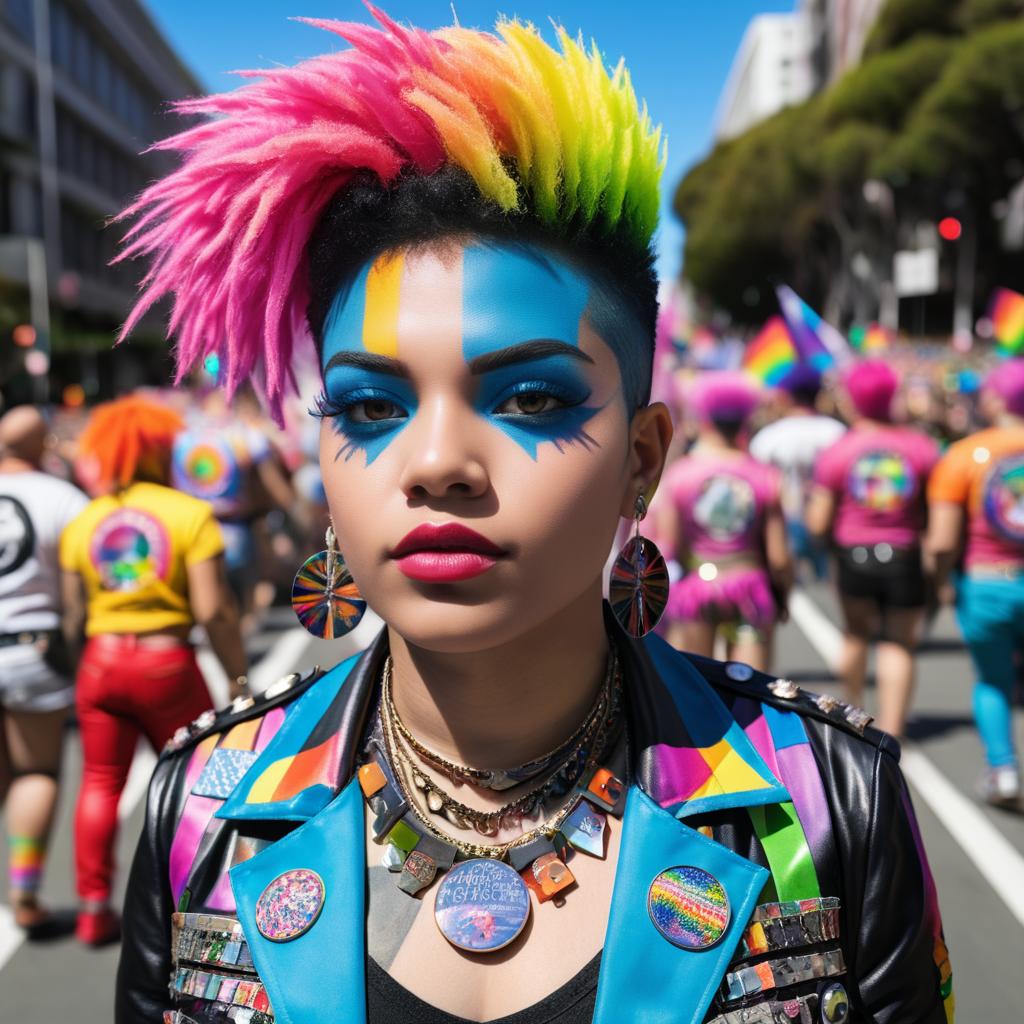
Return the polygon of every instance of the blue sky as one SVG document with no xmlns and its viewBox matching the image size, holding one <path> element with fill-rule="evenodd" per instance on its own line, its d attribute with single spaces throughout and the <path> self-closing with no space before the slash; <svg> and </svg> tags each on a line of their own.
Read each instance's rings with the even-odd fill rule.
<svg viewBox="0 0 1024 1024">
<path fill-rule="evenodd" d="M 672 190 L 684 171 L 710 149 L 716 104 L 747 22 L 757 13 L 793 10 L 793 0 L 521 0 L 386 0 L 380 5 L 395 19 L 431 28 L 451 23 L 453 6 L 463 26 L 491 29 L 498 13 L 532 21 L 546 30 L 552 19 L 597 40 L 609 63 L 625 56 L 638 94 L 646 100 L 654 118 L 663 125 L 669 140 L 668 163 L 663 183 L 662 224 L 658 240 L 659 272 L 663 278 L 677 273 L 681 262 L 682 228 L 669 214 Z M 370 17 L 359 0 L 143 0 L 172 43 L 207 88 L 219 91 L 236 87 L 239 82 L 226 71 L 291 63 L 345 44 L 327 33 L 287 20 L 296 15 L 362 20 Z"/>
</svg>

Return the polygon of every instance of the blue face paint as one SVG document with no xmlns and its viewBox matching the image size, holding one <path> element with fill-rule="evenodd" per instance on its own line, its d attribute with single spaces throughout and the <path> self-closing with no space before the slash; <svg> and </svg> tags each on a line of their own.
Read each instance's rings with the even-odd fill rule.
<svg viewBox="0 0 1024 1024">
<path fill-rule="evenodd" d="M 580 322 L 588 302 L 589 286 L 586 280 L 570 268 L 533 248 L 492 245 L 468 245 L 463 252 L 463 355 L 468 360 L 531 341 L 557 341 L 578 349 Z M 551 441 L 558 448 L 573 442 L 591 443 L 582 427 L 599 409 L 585 404 L 591 392 L 578 363 L 564 354 L 518 363 L 482 374 L 474 408 L 535 458 L 538 444 Z M 507 410 L 516 396 L 551 396 L 551 409 L 533 414 Z"/>
<path fill-rule="evenodd" d="M 474 405 L 478 413 L 499 428 L 535 459 L 538 445 L 545 442 L 553 443 L 560 452 L 566 444 L 579 443 L 585 446 L 595 443 L 582 428 L 601 408 L 585 404 L 590 396 L 590 388 L 576 361 L 566 356 L 552 356 L 504 367 L 483 375 Z M 549 409 L 535 413 L 523 413 L 516 408 L 516 398 L 527 400 L 531 402 L 549 395 Z"/>
<path fill-rule="evenodd" d="M 580 321 L 587 306 L 589 286 L 585 279 L 565 265 L 532 248 L 494 245 L 470 245 L 465 247 L 463 259 L 463 318 L 462 335 L 463 353 L 467 362 L 478 356 L 521 343 L 542 339 L 557 340 L 578 348 Z"/>
<path fill-rule="evenodd" d="M 402 378 L 347 366 L 338 366 L 327 370 L 324 394 L 317 399 L 315 414 L 330 419 L 333 430 L 343 441 L 335 458 L 348 458 L 360 451 L 365 452 L 367 465 L 371 464 L 410 422 L 417 405 L 415 396 L 408 382 Z"/>
</svg>

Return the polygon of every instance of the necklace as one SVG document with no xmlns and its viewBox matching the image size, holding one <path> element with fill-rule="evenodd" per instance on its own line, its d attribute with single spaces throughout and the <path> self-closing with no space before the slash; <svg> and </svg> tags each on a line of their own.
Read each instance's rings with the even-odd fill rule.
<svg viewBox="0 0 1024 1024">
<path fill-rule="evenodd" d="M 391 658 L 386 662 L 382 681 L 381 714 L 383 730 L 390 742 L 392 760 L 398 763 L 414 787 L 423 793 L 430 812 L 443 816 L 455 827 L 464 830 L 472 828 L 482 835 L 490 837 L 498 834 L 502 829 L 520 824 L 523 818 L 534 817 L 541 806 L 553 795 L 571 791 L 587 766 L 590 751 L 598 747 L 598 737 L 608 729 L 610 720 L 617 711 L 617 688 L 613 689 L 617 665 L 614 655 L 608 659 L 608 669 L 597 700 L 588 717 L 583 735 L 577 730 L 578 741 L 570 747 L 566 756 L 543 781 L 521 797 L 491 811 L 481 811 L 470 807 L 448 794 L 415 765 L 404 745 L 411 734 L 401 721 L 394 704 L 391 688 Z M 412 749 L 418 752 L 419 746 L 413 737 Z"/>
<path fill-rule="evenodd" d="M 489 845 L 468 842 L 448 834 L 430 819 L 431 808 L 418 806 L 413 758 L 401 747 L 402 735 L 389 711 L 392 666 L 388 658 L 381 679 L 381 697 L 368 751 L 370 758 L 358 770 L 359 783 L 374 816 L 373 839 L 385 844 L 384 867 L 397 874 L 397 886 L 414 897 L 432 884 L 439 873 L 445 875 L 435 898 L 434 915 L 437 927 L 451 944 L 468 952 L 483 953 L 502 948 L 521 934 L 531 911 L 530 891 L 538 901 L 560 900 L 577 882 L 567 862 L 573 850 L 603 859 L 607 812 L 618 816 L 625 785 L 600 761 L 615 748 L 629 762 L 628 734 L 620 714 L 621 676 L 613 646 L 602 694 L 596 703 L 604 706 L 580 759 L 582 770 L 573 769 L 573 781 L 565 783 L 568 794 L 541 823 L 504 843 Z M 555 791 L 554 786 L 533 810 L 538 811 Z M 534 789 L 542 789 L 550 784 L 549 778 Z"/>
<path fill-rule="evenodd" d="M 385 692 L 383 696 L 390 718 L 404 743 L 424 761 L 445 775 L 458 785 L 469 784 L 482 788 L 499 791 L 512 788 L 539 776 L 557 762 L 566 763 L 598 726 L 609 696 L 615 660 L 613 654 L 609 657 L 604 681 L 588 714 L 574 732 L 556 748 L 517 767 L 506 769 L 477 769 L 448 760 L 419 741 L 403 722 L 393 702 L 390 686 L 391 658 L 385 666 Z"/>
</svg>

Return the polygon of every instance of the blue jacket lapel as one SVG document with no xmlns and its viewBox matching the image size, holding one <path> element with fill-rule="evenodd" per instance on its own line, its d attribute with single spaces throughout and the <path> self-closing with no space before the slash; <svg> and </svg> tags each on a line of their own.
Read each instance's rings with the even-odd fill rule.
<svg viewBox="0 0 1024 1024">
<path fill-rule="evenodd" d="M 630 787 L 623 819 L 621 845 L 599 980 L 594 1024 L 693 1024 L 702 1021 L 766 881 L 769 872 L 707 838 L 664 811 L 637 787 Z M 648 891 L 653 880 L 665 869 L 686 865 L 698 867 L 714 876 L 723 885 L 729 900 L 730 920 L 723 938 L 711 948 L 692 952 L 673 945 L 656 929 L 648 910 Z"/>
<path fill-rule="evenodd" d="M 330 805 L 304 824 L 229 872 L 239 915 L 257 970 L 264 984 L 278 1024 L 318 1024 L 326 1019 L 361 1024 L 365 1021 L 365 851 L 363 798 L 357 782 L 353 780 Z M 256 904 L 266 887 L 283 872 L 301 868 L 314 870 L 324 882 L 325 896 L 319 917 L 306 933 L 288 942 L 274 942 L 263 937 L 256 926 Z"/>
</svg>

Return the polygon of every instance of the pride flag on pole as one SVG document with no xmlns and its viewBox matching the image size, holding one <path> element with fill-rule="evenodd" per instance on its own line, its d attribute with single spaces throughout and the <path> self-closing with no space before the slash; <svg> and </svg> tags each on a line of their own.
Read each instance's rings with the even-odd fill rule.
<svg viewBox="0 0 1024 1024">
<path fill-rule="evenodd" d="M 1019 354 L 1024 348 L 1024 295 L 1007 288 L 998 288 L 993 294 L 988 314 L 993 326 L 993 335 L 1002 354 L 1010 356 Z"/>
<path fill-rule="evenodd" d="M 817 370 L 824 371 L 835 365 L 842 365 L 850 361 L 852 354 L 848 344 L 838 330 L 829 324 L 788 286 L 780 285 L 776 290 L 781 312 L 800 359 L 811 364 Z"/>
<path fill-rule="evenodd" d="M 778 385 L 788 371 L 794 367 L 800 359 L 785 322 L 781 316 L 775 315 L 768 320 L 757 335 L 747 346 L 742 359 L 742 368 L 754 376 L 766 386 L 771 387 Z"/>
</svg>

